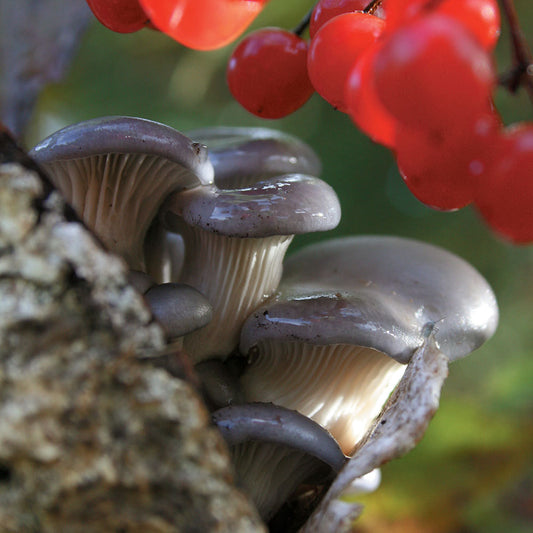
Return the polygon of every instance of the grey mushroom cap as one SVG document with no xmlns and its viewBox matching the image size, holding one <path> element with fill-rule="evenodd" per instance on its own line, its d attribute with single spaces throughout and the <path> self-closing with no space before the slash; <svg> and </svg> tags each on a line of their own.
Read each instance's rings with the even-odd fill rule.
<svg viewBox="0 0 533 533">
<path fill-rule="evenodd" d="M 321 171 L 321 163 L 314 151 L 308 145 L 292 135 L 267 128 L 217 127 L 195 130 L 186 133 L 190 138 L 208 146 L 209 150 L 209 157 L 215 169 L 215 183 L 221 188 L 237 188 L 252 185 L 257 182 L 277 175 L 299 173 L 315 176 L 319 176 Z"/>
<path fill-rule="evenodd" d="M 51 180 L 89 228 L 95 232 L 110 250 L 122 256 L 131 269 L 146 271 L 143 247 L 147 230 L 153 222 L 161 205 L 170 194 L 191 188 L 212 183 L 214 171 L 207 155 L 206 147 L 189 139 L 170 127 L 148 120 L 130 117 L 104 117 L 83 122 L 67 127 L 51 135 L 32 150 L 31 154 L 49 174 Z"/>
<path fill-rule="evenodd" d="M 169 338 L 177 338 L 207 325 L 212 318 L 212 307 L 205 297 L 196 289 L 185 284 L 173 283 L 164 283 L 150 288 L 145 294 L 145 298 L 155 318 L 161 325 Z"/>
<path fill-rule="evenodd" d="M 229 190 L 215 187 L 201 187 L 178 194 L 172 195 L 162 208 L 163 219 L 171 231 L 180 232 L 181 219 L 191 226 L 199 227 L 205 230 L 230 237 L 240 237 L 255 238 L 277 235 L 291 235 L 331 229 L 337 226 L 340 220 L 340 205 L 337 195 L 329 185 L 317 178 L 300 174 L 291 174 L 268 179 L 246 188 Z"/>
<path fill-rule="evenodd" d="M 306 247 L 286 260 L 277 299 L 257 310 L 245 323 L 242 331 L 240 349 L 245 353 L 262 340 L 274 339 L 303 342 L 320 345 L 341 343 L 358 345 L 379 350 L 401 363 L 407 363 L 414 352 L 431 334 L 442 352 L 451 360 L 463 357 L 483 344 L 495 331 L 498 321 L 498 308 L 493 291 L 482 275 L 464 260 L 449 252 L 435 246 L 409 239 L 381 236 L 364 236 L 336 239 Z"/>
<path fill-rule="evenodd" d="M 258 402 L 225 407 L 214 412 L 212 418 L 228 444 L 231 446 L 250 441 L 258 441 L 284 445 L 309 454 L 313 456 L 330 466 L 335 472 L 339 472 L 347 460 L 340 447 L 330 433 L 321 426 L 309 418 L 295 411 L 269 403 L 262 403 Z"/>
<path fill-rule="evenodd" d="M 189 180 L 183 179 L 184 187 L 212 183 L 214 172 L 208 157 L 207 148 L 201 144 L 190 139 L 169 126 L 153 121 L 136 117 L 108 116 L 89 120 L 63 128 L 45 139 L 30 151 L 30 155 L 41 164 L 76 159 L 113 153 L 146 154 L 157 156 L 179 164 L 188 169 Z"/>
</svg>

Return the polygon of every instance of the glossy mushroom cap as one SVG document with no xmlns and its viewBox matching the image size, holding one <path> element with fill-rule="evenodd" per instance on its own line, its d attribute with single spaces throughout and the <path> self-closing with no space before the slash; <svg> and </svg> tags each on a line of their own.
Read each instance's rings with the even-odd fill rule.
<svg viewBox="0 0 533 533">
<path fill-rule="evenodd" d="M 243 330 L 241 347 L 246 351 L 263 336 L 271 337 L 274 329 L 278 338 L 290 336 L 313 344 L 336 343 L 349 343 L 372 348 L 383 352 L 401 363 L 406 363 L 431 331 L 440 350 L 452 361 L 470 353 L 492 336 L 497 326 L 499 315 L 495 296 L 490 286 L 480 273 L 464 260 L 445 250 L 429 244 L 405 238 L 382 236 L 363 236 L 330 240 L 303 249 L 287 259 L 284 265 L 284 276 L 279 288 L 280 296 L 275 308 L 269 307 L 266 314 L 258 312 Z"/>
<path fill-rule="evenodd" d="M 105 117 L 84 122 L 67 127 L 55 133 L 37 145 L 30 153 L 47 171 L 54 183 L 88 226 L 94 230 L 109 248 L 124 257 L 132 269 L 144 270 L 143 243 L 146 232 L 161 204 L 170 193 L 213 182 L 213 169 L 204 146 L 194 142 L 168 126 L 147 120 L 129 117 Z"/>
<path fill-rule="evenodd" d="M 195 362 L 217 356 L 225 359 L 238 345 L 241 325 L 250 312 L 273 294 L 281 278 L 282 262 L 287 248 L 295 234 L 331 229 L 339 223 L 340 208 L 337 196 L 329 185 L 317 178 L 297 174 L 271 178 L 246 188 L 227 190 L 211 186 L 200 187 L 172 195 L 161 210 L 161 217 L 168 230 L 181 234 L 185 243 L 185 259 L 180 281 L 195 287 L 207 297 L 214 309 L 213 319 L 208 327 L 186 337 L 184 346 Z"/>
<path fill-rule="evenodd" d="M 212 307 L 205 297 L 197 290 L 185 284 L 171 283 L 152 286 L 144 295 L 155 318 L 162 326 L 169 339 L 175 339 L 205 326 L 212 319 Z"/>
<path fill-rule="evenodd" d="M 294 136 L 267 128 L 216 127 L 197 130 L 186 133 L 189 137 L 209 147 L 209 157 L 215 169 L 215 183 L 220 188 L 226 189 L 241 188 L 253 185 L 258 182 L 278 175 L 299 173 L 314 176 L 319 176 L 321 172 L 321 165 L 317 156 L 309 146 Z"/>
<path fill-rule="evenodd" d="M 329 429 L 347 454 L 364 434 L 401 377 L 413 353 L 431 335 L 443 353 L 451 360 L 467 355 L 493 334 L 498 320 L 498 310 L 493 292 L 482 276 L 462 259 L 442 249 L 413 240 L 390 237 L 356 237 L 331 240 L 304 248 L 286 261 L 284 273 L 277 298 L 258 309 L 247 320 L 242 328 L 240 350 L 250 356 L 250 365 L 242 379 L 246 401 L 271 401 L 306 414 Z"/>
<path fill-rule="evenodd" d="M 338 473 L 347 460 L 336 442 L 326 430 L 308 418 L 294 411 L 270 404 L 253 403 L 226 407 L 213 413 L 213 420 L 221 432 L 230 447 L 239 482 L 256 505 L 263 519 L 267 522 L 298 486 L 312 478 L 320 479 L 324 482 L 333 473 Z"/>
</svg>

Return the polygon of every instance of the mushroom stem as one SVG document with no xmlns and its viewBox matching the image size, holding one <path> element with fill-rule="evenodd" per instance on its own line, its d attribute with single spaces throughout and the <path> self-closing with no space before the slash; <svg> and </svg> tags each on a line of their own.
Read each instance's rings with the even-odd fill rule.
<svg viewBox="0 0 533 533">
<path fill-rule="evenodd" d="M 198 227 L 184 225 L 182 235 L 184 240 L 187 257 L 180 281 L 196 288 L 209 300 L 213 308 L 213 316 L 211 322 L 205 327 L 185 337 L 184 347 L 195 363 L 214 356 L 225 356 L 233 351 L 238 344 L 241 327 L 247 317 L 268 298 L 272 296 L 280 281 L 284 256 L 293 236 L 273 236 L 262 238 L 249 238 L 229 237 L 210 232 Z"/>
</svg>

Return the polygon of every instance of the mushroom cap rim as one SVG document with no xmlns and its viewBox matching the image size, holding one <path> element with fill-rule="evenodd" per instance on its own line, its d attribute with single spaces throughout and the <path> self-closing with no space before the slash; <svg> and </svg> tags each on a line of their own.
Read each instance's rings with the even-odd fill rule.
<svg viewBox="0 0 533 533">
<path fill-rule="evenodd" d="M 182 193 L 175 193 L 169 197 L 162 209 L 164 223 L 169 231 L 179 232 L 180 219 L 192 226 L 196 226 L 208 231 L 230 237 L 252 238 L 279 235 L 292 235 L 332 229 L 337 226 L 340 220 L 341 209 L 337 195 L 329 185 L 318 178 L 301 174 L 287 174 L 263 180 L 252 186 L 239 189 L 220 189 L 215 186 L 198 187 Z"/>
<path fill-rule="evenodd" d="M 67 126 L 53 133 L 35 146 L 29 153 L 40 165 L 60 160 L 66 161 L 114 153 L 121 154 L 131 154 L 159 156 L 183 167 L 196 177 L 199 184 L 209 184 L 213 182 L 214 170 L 208 158 L 207 147 L 193 141 L 173 128 L 158 122 L 142 118 L 126 116 L 108 116 L 91 119 Z"/>
</svg>

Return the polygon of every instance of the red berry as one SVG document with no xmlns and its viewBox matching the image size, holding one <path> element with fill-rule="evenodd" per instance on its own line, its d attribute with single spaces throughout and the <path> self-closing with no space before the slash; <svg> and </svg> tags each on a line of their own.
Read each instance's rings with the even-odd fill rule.
<svg viewBox="0 0 533 533">
<path fill-rule="evenodd" d="M 387 22 L 387 31 L 393 31 L 399 27 L 408 23 L 418 16 L 425 16 L 431 14 L 443 14 L 451 17 L 462 25 L 487 50 L 493 50 L 500 33 L 500 17 L 497 0 L 385 0 L 384 9 Z"/>
<path fill-rule="evenodd" d="M 166 34 L 187 47 L 200 50 L 209 50 L 221 47 L 233 41 L 241 34 L 257 15 L 268 0 L 138 0 L 154 25 Z"/>
<path fill-rule="evenodd" d="M 396 30 L 399 27 L 409 22 L 414 18 L 419 15 L 423 7 L 427 2 L 427 0 L 385 0 L 382 4 L 382 9 L 384 10 L 385 18 L 387 21 L 387 32 Z"/>
<path fill-rule="evenodd" d="M 413 194 L 423 203 L 437 209 L 450 210 L 462 208 L 473 201 L 480 183 L 489 171 L 494 153 L 494 146 L 501 124 L 498 115 L 488 111 L 467 127 L 463 125 L 461 129 L 448 131 L 444 136 L 434 136 L 429 133 L 407 128 L 399 128 L 397 132 L 396 145 L 396 155 L 398 167 L 405 182 Z"/>
<path fill-rule="evenodd" d="M 500 15 L 498 7 L 497 0 L 446 0 L 441 2 L 438 8 L 438 12 L 452 17 L 463 25 L 478 41 L 486 50 L 492 50 L 496 44 L 500 34 Z"/>
<path fill-rule="evenodd" d="M 506 238 L 516 243 L 529 243 L 533 241 L 533 123 L 519 125 L 502 132 L 491 170 L 483 181 L 476 198 L 476 204 L 481 214 L 490 227 Z"/>
<path fill-rule="evenodd" d="M 353 12 L 336 16 L 323 25 L 311 40 L 307 62 L 309 77 L 316 91 L 333 106 L 344 112 L 348 111 L 345 101 L 345 88 L 348 77 L 354 65 L 363 52 L 374 44 L 383 30 L 385 24 L 383 20 L 371 15 L 360 12 Z"/>
<path fill-rule="evenodd" d="M 143 28 L 148 21 L 148 17 L 139 4 L 138 0 L 87 0 L 88 5 L 99 22 L 111 30 L 120 33 L 129 33 L 137 31 Z"/>
<path fill-rule="evenodd" d="M 345 99 L 349 114 L 356 125 L 373 140 L 390 148 L 394 147 L 397 123 L 393 116 L 386 110 L 377 96 L 375 90 L 373 76 L 373 61 L 379 46 L 373 46 L 366 50 L 357 61 L 348 78 L 346 86 Z"/>
<path fill-rule="evenodd" d="M 358 11 L 363 11 L 371 1 L 369 0 L 320 0 L 313 9 L 309 25 L 309 32 L 311 39 L 315 34 L 319 28 L 332 18 L 343 13 Z M 380 18 L 384 18 L 384 12 L 380 5 L 373 14 L 374 15 Z"/>
<path fill-rule="evenodd" d="M 232 54 L 227 69 L 227 79 L 230 90 L 234 97 L 245 109 L 258 116 L 265 118 L 280 118 L 291 113 L 303 105 L 314 92 L 307 73 L 307 43 L 295 34 L 278 28 L 265 28 L 249 34 L 237 47 Z"/>
<path fill-rule="evenodd" d="M 449 17 L 437 14 L 418 18 L 395 31 L 383 44 L 374 61 L 374 75 L 376 91 L 386 108 L 402 123 L 411 127 L 425 129 L 445 129 L 456 126 L 459 122 L 470 123 L 486 109 L 495 83 L 495 76 L 490 56 L 462 26 Z"/>
</svg>

